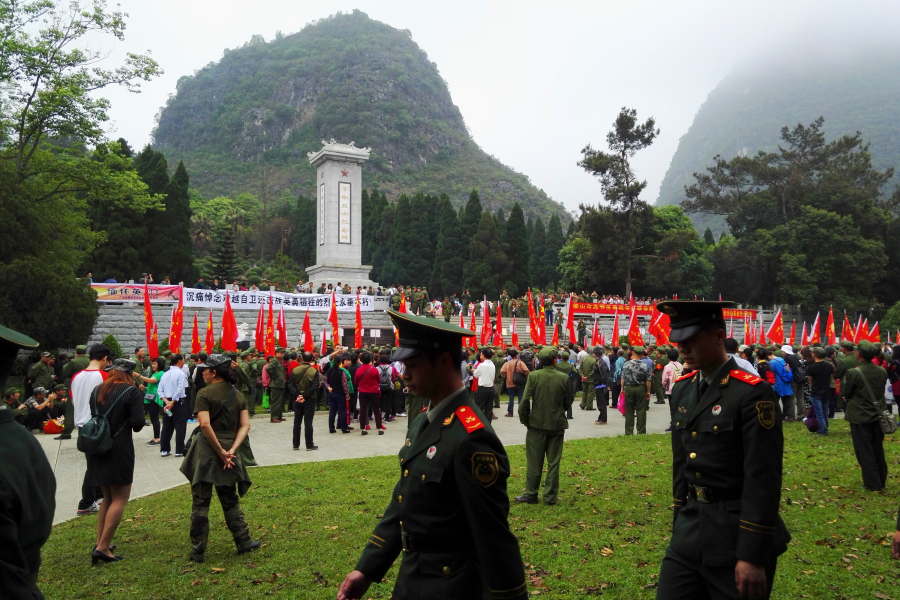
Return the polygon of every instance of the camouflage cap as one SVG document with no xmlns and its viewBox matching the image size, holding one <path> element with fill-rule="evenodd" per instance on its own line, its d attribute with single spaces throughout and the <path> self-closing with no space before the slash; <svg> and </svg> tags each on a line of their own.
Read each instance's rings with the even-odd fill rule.
<svg viewBox="0 0 900 600">
<path fill-rule="evenodd" d="M 207 359 L 204 365 L 197 365 L 202 366 L 215 370 L 225 370 L 230 369 L 232 360 L 230 357 L 225 354 L 212 354 Z"/>
<path fill-rule="evenodd" d="M 252 353 L 251 352 L 250 350 L 246 350 L 242 352 L 241 352 L 240 356 L 241 358 L 245 358 L 250 357 Z"/>
<path fill-rule="evenodd" d="M 36 394 L 48 394 L 49 392 L 50 391 L 45 388 L 41 387 L 37 387 L 33 389 L 33 393 Z"/>
<path fill-rule="evenodd" d="M 127 359 L 123 358 L 119 358 L 114 361 L 110 369 L 121 371 L 127 373 L 131 373 L 134 371 L 136 364 L 134 361 Z"/>
</svg>

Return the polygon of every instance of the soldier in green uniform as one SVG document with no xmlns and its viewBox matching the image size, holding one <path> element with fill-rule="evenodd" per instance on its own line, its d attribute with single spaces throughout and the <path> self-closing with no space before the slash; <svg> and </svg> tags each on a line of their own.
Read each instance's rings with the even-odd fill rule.
<svg viewBox="0 0 900 600">
<path fill-rule="evenodd" d="M 269 382 L 268 388 L 270 399 L 270 422 L 277 423 L 285 421 L 282 415 L 286 385 L 286 381 L 283 364 L 285 349 L 277 346 L 275 355 L 265 367 L 268 374 Z"/>
<path fill-rule="evenodd" d="M 245 400 L 251 396 L 250 392 L 251 388 L 251 379 L 248 360 L 249 360 L 249 351 L 245 351 L 240 354 L 240 358 L 238 363 L 237 356 L 233 357 L 234 363 L 232 367 L 236 377 L 235 388 L 244 396 Z M 248 402 L 248 413 L 250 408 Z"/>
<path fill-rule="evenodd" d="M 862 339 L 858 344 L 856 355 L 859 365 L 845 371 L 841 386 L 845 400 L 845 419 L 849 422 L 852 442 L 857 461 L 861 468 L 864 487 L 870 491 L 878 491 L 884 489 L 887 479 L 888 469 L 883 446 L 884 434 L 880 425 L 880 416 L 886 409 L 884 394 L 887 378 L 887 370 L 870 362 L 880 351 L 874 343 Z"/>
<path fill-rule="evenodd" d="M 36 388 L 40 387 L 50 390 L 54 385 L 53 381 L 55 377 L 52 369 L 53 359 L 50 352 L 42 352 L 40 361 L 34 364 L 31 370 L 30 377 L 32 380 L 32 388 Z"/>
<path fill-rule="evenodd" d="M 843 412 L 846 404 L 845 400 L 846 396 L 843 392 L 845 384 L 845 374 L 849 371 L 859 366 L 854 343 L 850 340 L 842 340 L 840 343 L 840 349 L 843 357 L 838 360 L 833 377 L 835 381 L 840 381 L 840 393 L 836 395 L 836 411 Z"/>
<path fill-rule="evenodd" d="M 501 310 L 501 314 L 503 318 L 509 318 L 513 315 L 511 315 L 510 299 L 507 290 L 503 290 L 500 298 Z"/>
<path fill-rule="evenodd" d="M 672 404 L 677 406 L 672 437 L 674 518 L 671 540 L 662 563 L 656 600 L 693 600 L 697 598 L 769 598 L 779 555 L 785 552 L 790 536 L 779 515 L 783 452 L 782 417 L 769 384 L 740 368 L 725 352 L 726 327 L 721 308 L 735 306 L 730 302 L 665 301 L 656 307 L 671 318 L 671 341 L 677 342 L 686 367 L 695 371 L 678 379 L 672 389 Z"/>
<path fill-rule="evenodd" d="M 262 406 L 265 389 L 262 384 L 262 373 L 268 364 L 265 358 L 264 352 L 256 352 L 253 362 L 253 374 L 256 379 L 256 396 L 254 404 L 257 406 Z"/>
<path fill-rule="evenodd" d="M 390 302 L 391 300 L 391 306 L 393 310 L 398 311 L 401 300 L 401 294 L 399 288 L 391 297 Z"/>
<path fill-rule="evenodd" d="M 632 358 L 623 365 L 622 370 L 621 385 L 625 392 L 625 435 L 634 435 L 635 415 L 637 419 L 637 434 L 646 434 L 646 415 L 651 394 L 651 376 L 650 369 L 641 359 L 645 352 L 644 346 L 633 346 L 632 351 Z"/>
<path fill-rule="evenodd" d="M 420 307 L 423 314 L 426 310 L 429 302 L 430 302 L 430 296 L 425 286 L 423 286 L 420 291 Z"/>
<path fill-rule="evenodd" d="M 587 327 L 584 322 L 583 318 L 579 318 L 576 331 L 577 331 L 577 341 L 578 345 L 584 347 Z"/>
<path fill-rule="evenodd" d="M 591 354 L 587 354 L 581 361 L 578 369 L 582 384 L 582 398 L 580 404 L 581 410 L 593 410 L 593 406 L 595 397 L 595 391 L 593 381 L 594 370 L 597 364 L 597 359 Z"/>
<path fill-rule="evenodd" d="M 569 355 L 568 351 L 564 350 L 558 354 L 560 359 L 555 364 L 555 369 L 566 375 L 569 386 L 569 396 L 566 411 L 566 419 L 573 419 L 572 406 L 574 402 L 574 383 L 575 373 L 574 364 L 568 361 Z M 558 350 L 555 348 L 547 347 L 553 350 Z M 543 362 L 541 362 L 541 367 L 543 367 Z M 536 370 L 544 370 L 542 368 Z M 540 356 L 540 351 L 537 355 Z"/>
<path fill-rule="evenodd" d="M 443 315 L 445 322 L 449 323 L 453 314 L 453 305 L 450 299 L 445 295 L 443 302 Z"/>
<path fill-rule="evenodd" d="M 41 548 L 50 536 L 55 506 L 56 480 L 44 450 L 32 434 L 15 421 L 15 415 L 5 402 L 0 404 L 0 480 L 3 484 L 0 488 L 0 588 L 3 598 L 30 599 L 44 598 L 37 586 L 38 574 L 41 563 Z M 0 388 L 2 390 L 20 349 L 37 349 L 37 342 L 26 336 L 0 325 Z"/>
<path fill-rule="evenodd" d="M 254 367 L 253 358 L 254 352 L 250 350 L 246 350 L 240 354 L 241 360 L 239 364 L 239 371 L 243 374 L 239 374 L 239 382 L 242 378 L 246 381 L 247 393 L 244 394 L 247 401 L 249 415 L 253 416 L 255 412 L 256 384 L 256 375 L 254 371 Z"/>
<path fill-rule="evenodd" d="M 665 367 L 669 362 L 665 348 L 659 348 L 651 347 L 653 361 L 654 365 L 651 377 L 651 388 L 652 392 L 656 397 L 655 404 L 665 404 L 665 391 L 662 382 L 662 374 Z"/>
<path fill-rule="evenodd" d="M 470 401 L 460 378 L 461 339 L 472 332 L 443 322 L 390 311 L 389 315 L 400 331 L 400 346 L 391 358 L 405 362 L 404 382 L 419 397 L 431 399 L 427 407 L 417 416 L 399 453 L 398 480 L 384 515 L 370 537 L 355 568 L 342 583 L 337 598 L 341 600 L 362 599 L 372 582 L 381 581 L 399 554 L 403 557 L 397 574 L 392 597 L 397 600 L 412 599 L 440 600 L 449 598 L 523 600 L 527 597 L 527 587 L 518 541 L 509 528 L 507 482 L 510 472 L 508 458 L 486 415 Z"/>
<path fill-rule="evenodd" d="M 515 502 L 537 504 L 545 455 L 547 460 L 547 474 L 544 484 L 543 502 L 547 505 L 556 505 L 559 488 L 559 471 L 564 439 L 564 431 L 569 427 L 566 415 L 572 404 L 571 385 L 564 373 L 551 367 L 557 363 L 558 352 L 555 348 L 547 347 L 538 354 L 544 368 L 529 373 L 519 411 L 520 422 L 527 427 L 526 440 L 526 488 L 524 494 L 515 498 Z"/>
<path fill-rule="evenodd" d="M 468 316 L 469 309 L 469 305 L 471 301 L 471 295 L 469 290 L 465 290 L 463 294 L 460 297 L 462 305 L 462 313 L 464 316 Z"/>
</svg>

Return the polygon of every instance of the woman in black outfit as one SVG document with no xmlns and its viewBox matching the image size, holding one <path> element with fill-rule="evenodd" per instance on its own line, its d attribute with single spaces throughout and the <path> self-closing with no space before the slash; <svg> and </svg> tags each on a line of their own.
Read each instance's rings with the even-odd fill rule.
<svg viewBox="0 0 900 600">
<path fill-rule="evenodd" d="M 111 542 L 130 496 L 135 460 L 132 431 L 139 432 L 144 426 L 144 415 L 143 394 L 134 384 L 133 373 L 135 362 L 125 359 L 117 359 L 109 372 L 109 377 L 91 393 L 90 406 L 92 415 L 103 414 L 107 416 L 113 441 L 112 449 L 101 456 L 86 454 L 89 482 L 102 488 L 103 497 L 98 514 L 97 545 L 92 553 L 92 564 L 96 565 L 98 561 L 111 562 L 120 560 L 124 557 L 112 553 Z"/>
</svg>

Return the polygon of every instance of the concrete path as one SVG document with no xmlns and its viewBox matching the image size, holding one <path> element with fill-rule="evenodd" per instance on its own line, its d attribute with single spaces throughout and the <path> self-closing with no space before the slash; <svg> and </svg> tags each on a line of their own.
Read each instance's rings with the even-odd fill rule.
<svg viewBox="0 0 900 600">
<path fill-rule="evenodd" d="M 292 449 L 292 415 L 285 415 L 288 421 L 277 424 L 270 423 L 267 415 L 258 415 L 252 419 L 250 437 L 254 454 L 260 466 L 359 458 L 397 454 L 405 439 L 407 425 L 405 417 L 387 425 L 385 435 L 379 436 L 373 427 L 368 436 L 361 436 L 358 424 L 352 425 L 357 428 L 350 434 L 328 434 L 327 413 L 319 412 L 314 418 L 315 443 L 320 447 L 317 451 L 305 451 L 303 439 L 299 452 Z M 84 455 L 76 449 L 76 439 L 55 442 L 52 435 L 36 434 L 49 459 L 57 478 L 57 505 L 54 524 L 75 518 L 86 464 Z M 181 459 L 174 456 L 160 458 L 158 446 L 145 446 L 152 436 L 152 427 L 146 427 L 134 436 L 136 458 L 132 499 L 187 483 L 179 470 Z M 624 417 L 614 408 L 608 410 L 608 426 L 596 426 L 597 411 L 581 411 L 576 397 L 572 421 L 566 433 L 566 440 L 624 435 Z M 505 418 L 505 407 L 494 411 L 498 418 L 492 423 L 504 445 L 524 444 L 526 431 L 517 418 Z M 655 405 L 651 399 L 647 422 L 648 433 L 663 433 L 669 423 L 669 405 Z M 189 424 L 188 435 L 193 429 L 195 424 Z"/>
</svg>

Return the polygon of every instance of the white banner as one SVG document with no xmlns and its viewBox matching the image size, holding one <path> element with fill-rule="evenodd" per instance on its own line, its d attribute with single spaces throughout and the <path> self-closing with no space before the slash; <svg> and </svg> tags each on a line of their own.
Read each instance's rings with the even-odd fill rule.
<svg viewBox="0 0 900 600">
<path fill-rule="evenodd" d="M 270 294 L 272 298 L 273 310 L 277 311 L 282 305 L 285 310 L 316 311 L 327 311 L 331 309 L 331 294 L 295 294 L 276 292 L 228 291 L 232 308 L 236 310 L 254 309 L 258 311 L 261 303 L 268 308 Z M 190 288 L 184 288 L 183 293 L 184 306 L 198 308 L 224 308 L 226 290 L 206 290 Z M 354 312 L 356 307 L 356 295 L 336 295 L 337 312 Z M 359 295 L 360 311 L 375 311 L 375 296 Z"/>
</svg>

